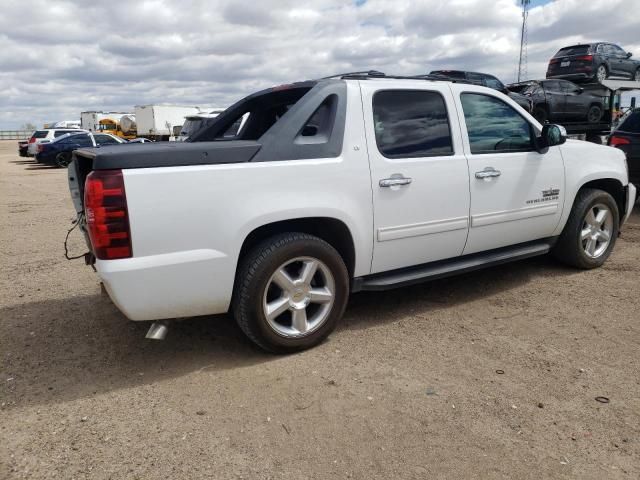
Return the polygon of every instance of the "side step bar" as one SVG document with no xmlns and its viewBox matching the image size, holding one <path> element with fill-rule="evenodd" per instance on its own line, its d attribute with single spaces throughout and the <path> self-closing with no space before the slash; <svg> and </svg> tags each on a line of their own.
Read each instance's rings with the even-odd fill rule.
<svg viewBox="0 0 640 480">
<path fill-rule="evenodd" d="M 550 251 L 555 242 L 555 238 L 523 244 L 455 258 L 392 271 L 355 278 L 353 282 L 352 292 L 365 291 L 377 291 L 391 289 L 451 276 L 513 261 L 546 254 Z"/>
</svg>

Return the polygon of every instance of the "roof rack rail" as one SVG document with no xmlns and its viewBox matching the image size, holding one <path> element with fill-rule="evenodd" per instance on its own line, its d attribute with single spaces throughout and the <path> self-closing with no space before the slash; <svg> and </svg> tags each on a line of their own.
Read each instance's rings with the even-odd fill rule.
<svg viewBox="0 0 640 480">
<path fill-rule="evenodd" d="M 376 70 L 370 70 L 366 71 L 362 71 L 350 72 L 337 74 L 330 76 L 324 77 L 321 79 L 332 79 L 336 78 L 343 79 L 347 78 L 351 79 L 356 78 L 371 78 L 369 77 L 378 78 L 383 78 L 387 76 L 384 73 Z"/>
<path fill-rule="evenodd" d="M 332 79 L 359 79 L 364 80 L 374 78 L 401 79 L 412 80 L 443 81 L 448 81 L 454 83 L 473 83 L 465 79 L 452 79 L 443 75 L 433 74 L 424 74 L 407 76 L 397 75 L 388 75 L 382 72 L 375 70 L 369 70 L 367 71 L 361 71 L 342 73 L 322 78 L 321 80 Z"/>
</svg>

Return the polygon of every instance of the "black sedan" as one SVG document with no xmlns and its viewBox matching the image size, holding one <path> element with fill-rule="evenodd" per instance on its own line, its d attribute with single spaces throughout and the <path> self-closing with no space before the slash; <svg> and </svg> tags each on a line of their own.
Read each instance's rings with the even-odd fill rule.
<svg viewBox="0 0 640 480">
<path fill-rule="evenodd" d="M 37 148 L 36 160 L 38 163 L 51 164 L 61 167 L 67 167 L 72 158 L 72 152 L 78 148 L 97 147 L 104 145 L 127 143 L 125 140 L 110 134 L 94 134 L 88 133 L 77 133 L 64 135 L 50 142 L 41 142 Z"/>
<path fill-rule="evenodd" d="M 617 45 L 609 43 L 599 42 L 588 44 L 582 44 L 565 47 L 559 50 L 550 61 L 547 69 L 546 78 L 557 78 L 581 80 L 594 80 L 600 82 L 611 77 L 615 77 L 634 80 L 640 82 L 640 61 L 631 59 L 632 53 L 626 51 Z"/>
<path fill-rule="evenodd" d="M 629 180 L 636 185 L 640 184 L 640 109 L 636 109 L 628 115 L 611 135 L 608 140 L 608 145 L 621 149 L 626 154 L 629 171 Z"/>
</svg>

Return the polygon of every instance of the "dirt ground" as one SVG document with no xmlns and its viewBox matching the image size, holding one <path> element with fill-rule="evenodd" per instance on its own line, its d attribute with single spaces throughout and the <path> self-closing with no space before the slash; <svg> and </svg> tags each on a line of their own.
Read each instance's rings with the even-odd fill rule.
<svg viewBox="0 0 640 480">
<path fill-rule="evenodd" d="M 0 478 L 281 479 L 422 479 L 441 478 L 518 479 L 523 478 L 640 479 L 640 215 L 635 212 L 605 267 L 592 271 L 576 271 L 539 258 L 396 291 L 354 295 L 342 325 L 321 347 L 282 358 L 261 353 L 250 346 L 229 317 L 196 318 L 177 323 L 163 343 L 143 339 L 149 324 L 129 322 L 100 291 L 98 279 L 82 260 L 64 260 L 63 239 L 74 215 L 63 170 L 35 165 L 31 160 L 17 157 L 16 142 L 0 142 L 0 398 Z M 73 235 L 72 253 L 84 253 L 80 235 Z M 595 400 L 598 395 L 610 398 L 608 405 Z"/>
</svg>

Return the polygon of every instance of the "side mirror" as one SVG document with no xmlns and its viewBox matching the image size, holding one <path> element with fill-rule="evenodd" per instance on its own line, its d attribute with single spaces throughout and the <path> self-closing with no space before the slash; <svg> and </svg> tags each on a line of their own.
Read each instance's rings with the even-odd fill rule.
<svg viewBox="0 0 640 480">
<path fill-rule="evenodd" d="M 546 153 L 549 147 L 565 144 L 567 137 L 566 129 L 562 126 L 553 124 L 545 124 L 542 129 L 541 135 L 536 138 L 537 150 L 540 153 Z"/>
<path fill-rule="evenodd" d="M 577 94 L 582 94 L 584 92 L 584 88 L 580 87 L 578 87 L 576 91 Z"/>
<path fill-rule="evenodd" d="M 627 59 L 632 57 L 632 53 L 631 52 L 627 52 L 626 55 L 626 57 Z"/>
</svg>

